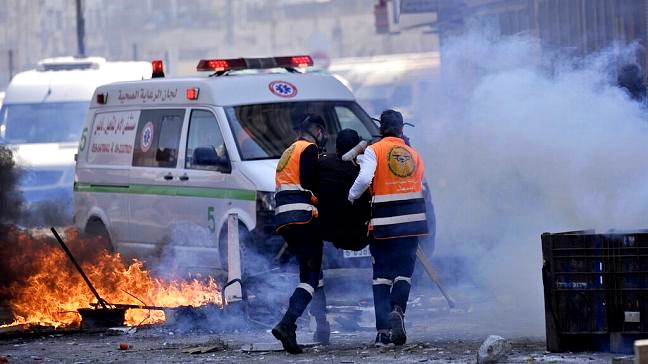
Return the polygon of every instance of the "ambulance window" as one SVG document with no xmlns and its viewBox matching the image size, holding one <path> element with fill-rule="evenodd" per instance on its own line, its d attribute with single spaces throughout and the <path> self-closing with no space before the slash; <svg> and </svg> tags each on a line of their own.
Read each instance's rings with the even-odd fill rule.
<svg viewBox="0 0 648 364">
<path fill-rule="evenodd" d="M 361 139 L 368 140 L 372 140 L 372 135 L 363 122 L 353 111 L 346 106 L 336 106 L 334 110 L 337 116 L 340 126 L 340 130 L 349 128 L 357 131 Z"/>
<path fill-rule="evenodd" d="M 351 101 L 303 101 L 299 102 L 283 102 L 277 103 L 241 105 L 224 108 L 242 160 L 279 159 L 284 151 L 296 138 L 295 127 L 307 114 L 322 116 L 325 120 L 330 137 L 327 146 L 327 150 L 334 150 L 337 131 L 341 128 L 354 128 L 364 139 L 372 139 L 372 134 L 378 134 L 370 118 L 359 105 Z"/>
<path fill-rule="evenodd" d="M 211 112 L 203 110 L 193 110 L 190 117 L 189 132 L 187 142 L 187 148 L 185 164 L 185 168 L 194 169 L 211 170 L 225 172 L 229 172 L 229 163 L 222 135 L 219 128 L 217 120 Z"/>
<path fill-rule="evenodd" d="M 140 115 L 137 134 L 135 142 L 135 149 L 133 155 L 133 166 L 173 168 L 177 166 L 177 160 L 179 143 L 182 126 L 182 122 L 184 118 L 184 110 L 172 109 L 165 109 L 163 110 L 143 110 Z"/>
</svg>

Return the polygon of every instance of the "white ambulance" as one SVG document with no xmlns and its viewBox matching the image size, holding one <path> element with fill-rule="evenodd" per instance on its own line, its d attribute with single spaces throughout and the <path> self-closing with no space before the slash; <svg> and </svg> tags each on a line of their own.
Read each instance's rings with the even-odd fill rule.
<svg viewBox="0 0 648 364">
<path fill-rule="evenodd" d="M 370 140 L 377 134 L 376 126 L 347 88 L 331 75 L 298 71 L 313 63 L 309 56 L 199 61 L 198 70 L 208 72 L 210 77 L 175 78 L 155 77 L 162 73 L 162 64 L 155 62 L 153 79 L 115 83 L 96 88 L 80 139 L 74 188 L 74 220 L 77 227 L 88 233 L 102 235 L 107 238 L 109 248 L 114 248 L 128 258 L 174 255 L 175 261 L 194 271 L 226 269 L 226 239 L 228 214 L 238 214 L 243 272 L 262 272 L 273 258 L 281 256 L 282 239 L 274 233 L 273 203 L 275 167 L 282 153 L 295 139 L 293 125 L 308 113 L 323 116 L 331 135 L 327 150 L 334 151 L 334 142 L 338 131 L 345 128 L 355 129 L 363 139 Z"/>
<path fill-rule="evenodd" d="M 147 62 L 108 62 L 102 57 L 59 57 L 41 60 L 35 69 L 17 74 L 8 85 L 0 113 L 0 143 L 8 146 L 13 152 L 15 161 L 22 171 L 22 176 L 19 188 L 28 204 L 32 205 L 42 201 L 55 201 L 68 209 L 71 217 L 72 189 L 75 163 L 74 159 L 83 124 L 90 100 L 97 86 L 115 81 L 138 80 L 151 77 L 151 64 Z"/>
</svg>

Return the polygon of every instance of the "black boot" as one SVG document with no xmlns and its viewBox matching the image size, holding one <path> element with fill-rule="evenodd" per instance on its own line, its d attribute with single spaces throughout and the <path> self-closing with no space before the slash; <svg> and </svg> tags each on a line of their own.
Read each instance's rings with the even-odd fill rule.
<svg viewBox="0 0 648 364">
<path fill-rule="evenodd" d="M 391 341 L 396 345 L 401 345 L 405 344 L 406 340 L 406 335 L 404 323 L 404 315 L 402 310 L 399 305 L 395 305 L 392 311 L 389 316 L 391 327 Z"/>
<path fill-rule="evenodd" d="M 310 306 L 310 312 L 315 318 L 317 326 L 312 339 L 322 345 L 328 345 L 330 342 L 330 327 L 326 317 L 326 299 L 323 287 L 318 287 L 315 291 Z"/>
<path fill-rule="evenodd" d="M 285 351 L 291 354 L 299 354 L 303 352 L 301 348 L 298 344 L 296 338 L 296 325 L 293 323 L 288 323 L 283 321 L 283 320 L 273 328 L 272 331 L 273 336 L 281 342 L 283 347 Z"/>
<path fill-rule="evenodd" d="M 378 332 L 387 331 L 391 328 L 389 319 L 390 311 L 390 307 L 389 298 L 391 286 L 383 284 L 372 285 L 373 290 L 374 306 L 375 310 L 376 328 Z"/>
<path fill-rule="evenodd" d="M 301 316 L 312 298 L 310 293 L 306 290 L 301 288 L 296 288 L 289 300 L 289 306 L 283 318 L 279 324 L 272 329 L 272 334 L 280 341 L 281 341 L 284 348 L 288 353 L 295 354 L 303 353 L 301 347 L 297 344 L 296 335 L 296 319 Z"/>
<path fill-rule="evenodd" d="M 392 344 L 390 337 L 389 331 L 387 330 L 380 330 L 377 334 L 375 339 L 374 346 L 377 347 L 381 347 L 388 346 Z"/>
</svg>

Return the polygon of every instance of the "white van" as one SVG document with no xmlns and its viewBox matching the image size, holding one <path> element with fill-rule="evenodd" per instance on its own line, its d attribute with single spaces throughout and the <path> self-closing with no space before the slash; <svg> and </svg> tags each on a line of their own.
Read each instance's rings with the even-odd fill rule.
<svg viewBox="0 0 648 364">
<path fill-rule="evenodd" d="M 151 77 L 151 64 L 147 62 L 110 62 L 98 57 L 76 58 L 70 56 L 41 60 L 35 69 L 17 74 L 10 83 L 7 89 L 0 113 L 0 144 L 7 145 L 13 151 L 16 164 L 22 169 L 22 176 L 19 188 L 26 202 L 31 205 L 43 201 L 55 201 L 66 207 L 71 217 L 72 188 L 75 162 L 74 157 L 90 100 L 97 86 L 119 80 L 138 80 Z"/>
<path fill-rule="evenodd" d="M 369 116 L 356 102 L 351 92 L 333 76 L 326 74 L 298 72 L 297 68 L 313 64 L 308 56 L 258 59 L 208 60 L 199 62 L 198 70 L 209 70 L 212 77 L 174 78 L 153 78 L 149 80 L 116 83 L 99 87 L 92 99 L 79 145 L 74 192 L 74 221 L 79 230 L 108 237 L 108 244 L 126 257 L 150 257 L 173 254 L 178 262 L 194 271 L 226 268 L 226 234 L 228 214 L 238 213 L 243 272 L 262 271 L 273 258 L 281 255 L 282 239 L 274 233 L 274 180 L 276 165 L 282 153 L 295 139 L 293 125 L 307 113 L 320 115 L 325 119 L 331 136 L 327 150 L 333 151 L 337 131 L 346 128 L 355 129 L 363 139 L 371 140 L 377 133 L 376 127 Z M 254 260 L 257 254 L 271 259 Z"/>
</svg>

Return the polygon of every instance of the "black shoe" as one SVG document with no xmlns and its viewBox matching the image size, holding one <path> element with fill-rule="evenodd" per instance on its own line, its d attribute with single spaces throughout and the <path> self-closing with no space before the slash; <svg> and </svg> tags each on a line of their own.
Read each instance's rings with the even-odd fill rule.
<svg viewBox="0 0 648 364">
<path fill-rule="evenodd" d="M 395 306 L 393 311 L 390 313 L 391 335 L 391 341 L 396 345 L 401 345 L 405 344 L 406 340 L 406 335 L 404 323 L 404 315 L 402 310 L 399 306 Z"/>
<path fill-rule="evenodd" d="M 273 336 L 281 342 L 283 347 L 285 351 L 291 354 L 299 354 L 303 352 L 301 348 L 297 343 L 296 336 L 296 325 L 285 324 L 280 322 L 272 330 Z"/>
<path fill-rule="evenodd" d="M 322 345 L 329 345 L 330 343 L 330 326 L 328 322 L 324 321 L 320 323 L 317 323 L 317 327 L 314 333 L 313 338 L 314 341 Z"/>
<path fill-rule="evenodd" d="M 388 332 L 378 332 L 374 343 L 375 347 L 384 347 L 392 344 Z"/>
</svg>

